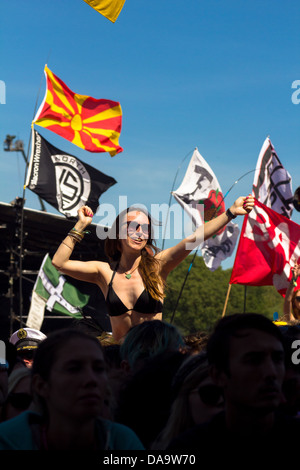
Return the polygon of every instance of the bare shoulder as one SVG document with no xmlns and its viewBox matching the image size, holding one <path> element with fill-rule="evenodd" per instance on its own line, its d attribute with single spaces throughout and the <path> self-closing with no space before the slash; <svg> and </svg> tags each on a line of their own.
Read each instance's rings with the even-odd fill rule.
<svg viewBox="0 0 300 470">
<path fill-rule="evenodd" d="M 190 252 L 186 249 L 186 244 L 187 240 L 183 240 L 174 246 L 161 251 L 156 256 L 155 254 L 156 259 L 160 261 L 160 269 L 162 277 L 166 278 L 171 271 L 183 261 Z"/>
<path fill-rule="evenodd" d="M 109 282 L 111 277 L 114 270 L 114 265 L 109 264 L 111 263 L 100 261 L 95 261 L 97 268 L 98 272 L 100 273 L 104 280 Z"/>
</svg>

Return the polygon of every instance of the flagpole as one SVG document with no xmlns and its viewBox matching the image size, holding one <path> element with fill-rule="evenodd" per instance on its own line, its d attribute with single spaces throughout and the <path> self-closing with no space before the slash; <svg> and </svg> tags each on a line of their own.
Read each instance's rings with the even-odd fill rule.
<svg viewBox="0 0 300 470">
<path fill-rule="evenodd" d="M 164 249 L 164 245 L 166 230 L 169 214 L 171 202 L 172 194 L 173 191 L 175 186 L 176 179 L 178 175 L 178 173 L 182 165 L 186 159 L 195 149 L 190 151 L 189 151 L 187 155 L 184 158 L 178 167 L 175 175 L 170 193 L 168 208 L 168 210 L 165 225 L 163 237 L 162 247 L 162 251 Z"/>
<path fill-rule="evenodd" d="M 177 300 L 170 322 L 171 323 L 173 322 L 174 316 L 178 306 L 181 295 L 188 277 L 190 271 L 192 267 L 193 263 L 198 251 L 198 247 L 195 252 L 192 260 L 190 264 L 184 280 L 179 294 Z"/>
<path fill-rule="evenodd" d="M 229 284 L 228 287 L 227 293 L 224 306 L 222 314 L 222 317 L 224 317 L 226 312 L 227 306 L 228 301 L 231 288 L 232 284 Z"/>
<path fill-rule="evenodd" d="M 229 279 L 229 284 L 226 297 L 222 314 L 222 317 L 225 316 L 226 308 L 227 310 L 227 304 L 229 299 L 229 295 L 231 290 L 232 283 L 231 285 L 230 281 Z M 240 245 L 241 236 L 239 236 L 238 246 L 237 249 L 234 261 L 232 271 L 234 268 L 234 267 L 236 260 L 238 251 L 239 243 Z M 244 314 L 245 312 L 245 296 L 244 298 Z"/>
</svg>

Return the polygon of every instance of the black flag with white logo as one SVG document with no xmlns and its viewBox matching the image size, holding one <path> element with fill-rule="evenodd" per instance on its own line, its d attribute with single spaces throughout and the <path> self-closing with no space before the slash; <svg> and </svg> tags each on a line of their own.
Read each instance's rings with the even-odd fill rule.
<svg viewBox="0 0 300 470">
<path fill-rule="evenodd" d="M 67 154 L 52 145 L 40 135 L 37 131 L 33 130 L 32 139 L 32 148 L 28 172 L 26 182 L 26 186 L 68 218 L 76 217 L 78 209 L 84 205 L 89 205 L 95 214 L 99 205 L 99 197 L 110 187 L 116 183 L 115 179 L 105 174 L 85 163 L 73 155 Z"/>
</svg>

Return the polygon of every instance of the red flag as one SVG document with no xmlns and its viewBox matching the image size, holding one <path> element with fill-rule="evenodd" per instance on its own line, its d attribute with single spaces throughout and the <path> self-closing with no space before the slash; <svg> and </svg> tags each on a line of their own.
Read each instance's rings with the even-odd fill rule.
<svg viewBox="0 0 300 470">
<path fill-rule="evenodd" d="M 109 152 L 112 157 L 123 150 L 119 145 L 118 140 L 120 135 L 122 123 L 122 111 L 119 103 L 114 101 L 103 99 L 97 99 L 84 95 L 80 95 L 73 92 L 55 75 L 45 65 L 45 72 L 47 84 L 47 90 L 42 104 L 33 121 L 37 125 L 47 128 L 57 134 L 70 141 L 74 144 L 90 152 Z"/>
<path fill-rule="evenodd" d="M 250 214 L 245 216 L 242 228 L 234 265 L 230 280 L 230 284 L 239 284 L 256 286 L 269 285 L 274 285 L 280 294 L 284 296 L 287 288 L 292 277 L 292 273 L 291 269 L 296 263 L 300 263 L 300 226 L 289 219 L 279 214 L 265 205 L 255 199 L 255 205 Z M 298 288 L 300 288 L 300 278 L 298 278 Z"/>
</svg>

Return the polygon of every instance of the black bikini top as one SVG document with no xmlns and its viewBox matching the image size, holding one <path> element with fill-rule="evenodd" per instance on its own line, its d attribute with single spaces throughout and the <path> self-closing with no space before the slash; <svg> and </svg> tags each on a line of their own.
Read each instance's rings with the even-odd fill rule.
<svg viewBox="0 0 300 470">
<path fill-rule="evenodd" d="M 152 314 L 161 313 L 163 306 L 162 302 L 157 300 L 152 297 L 146 289 L 143 290 L 132 309 L 128 309 L 121 300 L 115 292 L 112 285 L 113 280 L 118 267 L 116 269 L 113 273 L 111 280 L 108 287 L 108 293 L 106 299 L 106 303 L 110 316 L 120 316 L 132 310 L 136 311 L 143 314 Z"/>
</svg>

